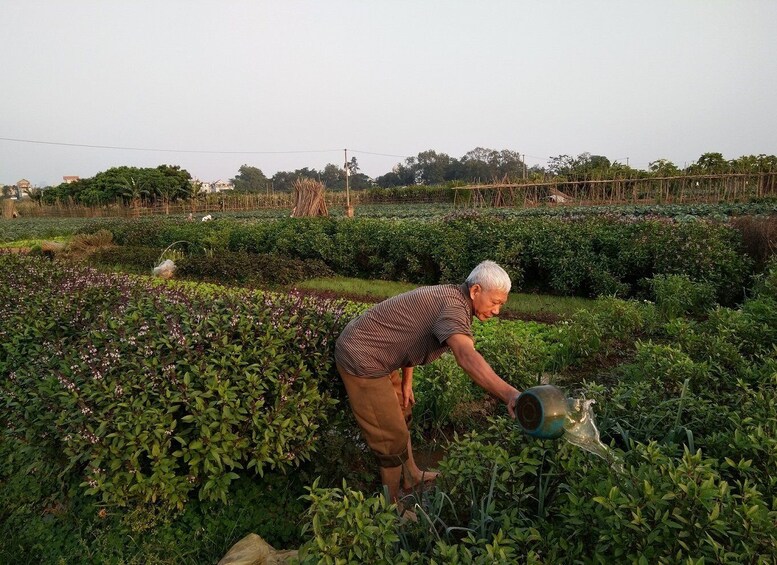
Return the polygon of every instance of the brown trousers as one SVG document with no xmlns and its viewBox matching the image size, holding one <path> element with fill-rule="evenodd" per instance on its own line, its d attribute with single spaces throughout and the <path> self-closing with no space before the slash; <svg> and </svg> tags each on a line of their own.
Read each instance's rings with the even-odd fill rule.
<svg viewBox="0 0 777 565">
<path fill-rule="evenodd" d="M 375 455 L 381 467 L 395 467 L 404 464 L 408 457 L 407 448 L 409 437 L 408 425 L 412 416 L 412 409 L 409 405 L 406 409 L 402 407 L 401 372 L 397 370 L 386 376 L 374 378 L 357 377 L 344 372 L 338 365 L 338 370 L 346 388 L 349 403 L 368 445 Z"/>
</svg>

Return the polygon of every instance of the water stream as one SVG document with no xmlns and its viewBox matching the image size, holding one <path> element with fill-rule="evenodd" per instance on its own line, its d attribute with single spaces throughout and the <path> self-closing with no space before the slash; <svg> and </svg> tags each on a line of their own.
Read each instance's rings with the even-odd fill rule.
<svg viewBox="0 0 777 565">
<path fill-rule="evenodd" d="M 614 469 L 618 472 L 624 472 L 623 462 L 610 448 L 601 442 L 600 434 L 595 422 L 592 406 L 596 402 L 592 399 L 569 399 L 569 409 L 564 422 L 564 433 L 562 437 L 572 444 L 604 459 Z"/>
</svg>

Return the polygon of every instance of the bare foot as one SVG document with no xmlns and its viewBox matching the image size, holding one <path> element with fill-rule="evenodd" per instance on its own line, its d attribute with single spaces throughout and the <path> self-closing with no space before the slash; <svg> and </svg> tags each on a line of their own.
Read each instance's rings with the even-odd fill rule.
<svg viewBox="0 0 777 565">
<path fill-rule="evenodd" d="M 420 485 L 430 486 L 439 477 L 440 473 L 437 471 L 426 470 L 428 471 L 422 471 L 416 467 L 415 471 L 411 471 L 403 476 L 403 488 L 406 490 L 410 490 Z"/>
</svg>

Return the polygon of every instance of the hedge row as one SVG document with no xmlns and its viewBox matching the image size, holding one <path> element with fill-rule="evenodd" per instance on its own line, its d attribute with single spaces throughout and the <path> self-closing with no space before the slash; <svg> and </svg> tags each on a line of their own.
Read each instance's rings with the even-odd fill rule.
<svg viewBox="0 0 777 565">
<path fill-rule="evenodd" d="M 36 452 L 38 459 L 82 475 L 86 493 L 101 495 L 106 502 L 122 505 L 132 501 L 162 502 L 172 507 L 182 507 L 192 494 L 204 499 L 222 499 L 241 468 L 253 472 L 292 467 L 312 456 L 320 426 L 325 425 L 333 398 L 324 387 L 332 381 L 333 343 L 341 328 L 342 309 L 320 301 L 293 296 L 274 296 L 251 292 L 208 293 L 152 283 L 123 275 L 109 275 L 39 259 L 0 254 L 0 285 L 19 301 L 5 300 L 0 307 L 0 374 L 0 418 L 4 439 Z"/>
<path fill-rule="evenodd" d="M 175 257 L 176 273 L 182 277 L 214 282 L 225 283 L 253 284 L 265 286 L 286 285 L 312 278 L 333 275 L 332 271 L 322 261 L 306 261 L 269 254 L 257 254 L 240 251 L 219 250 L 211 253 L 194 253 L 180 257 Z M 105 247 L 88 256 L 91 264 L 118 266 L 140 274 L 151 274 L 152 268 L 160 262 L 160 250 L 154 247 L 142 246 Z"/>
<path fill-rule="evenodd" d="M 741 299 L 753 272 L 753 262 L 743 251 L 740 232 L 724 225 L 705 221 L 678 223 L 656 220 L 630 221 L 602 218 L 571 220 L 552 218 L 489 218 L 458 216 L 436 221 L 365 219 L 289 219 L 251 223 L 224 220 L 204 223 L 154 220 L 147 222 L 122 221 L 98 224 L 112 231 L 117 244 L 164 247 L 176 241 L 186 241 L 191 251 L 201 250 L 246 252 L 322 262 L 336 273 L 347 276 L 390 279 L 425 284 L 461 281 L 479 261 L 489 258 L 501 263 L 513 277 L 515 288 L 571 295 L 649 296 L 647 280 L 661 274 L 685 274 L 692 280 L 710 284 L 718 300 L 727 304 Z"/>
</svg>

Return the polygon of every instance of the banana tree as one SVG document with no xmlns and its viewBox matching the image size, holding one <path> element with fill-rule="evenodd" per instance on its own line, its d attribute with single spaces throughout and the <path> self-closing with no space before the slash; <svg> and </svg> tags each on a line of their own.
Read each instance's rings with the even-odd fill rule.
<svg viewBox="0 0 777 565">
<path fill-rule="evenodd" d="M 145 181 L 137 181 L 134 177 L 130 176 L 127 180 L 127 178 L 123 179 L 123 190 L 122 195 L 131 201 L 133 209 L 133 215 L 138 218 L 139 214 L 139 207 L 142 197 L 148 194 Z"/>
</svg>

